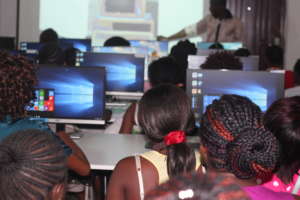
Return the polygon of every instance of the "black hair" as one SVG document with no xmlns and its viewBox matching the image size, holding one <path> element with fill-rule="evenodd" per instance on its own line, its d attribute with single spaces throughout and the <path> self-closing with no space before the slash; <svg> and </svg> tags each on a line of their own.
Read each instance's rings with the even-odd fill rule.
<svg viewBox="0 0 300 200">
<path fill-rule="evenodd" d="M 77 53 L 81 52 L 80 51 L 79 49 L 72 47 L 65 49 L 64 52 L 64 61 L 65 65 L 70 66 L 75 66 L 76 64 L 76 57 Z"/>
<path fill-rule="evenodd" d="M 235 57 L 236 56 L 243 57 L 247 57 L 251 55 L 249 54 L 251 54 L 249 50 L 245 48 L 240 48 L 238 49 L 234 52 Z"/>
<path fill-rule="evenodd" d="M 48 42 L 54 43 L 58 43 L 58 35 L 56 31 L 54 29 L 50 28 L 45 30 L 40 34 L 40 40 L 39 38 L 40 43 L 50 43 Z"/>
<path fill-rule="evenodd" d="M 227 3 L 227 0 L 210 0 L 210 5 L 220 5 L 226 7 Z"/>
<path fill-rule="evenodd" d="M 215 42 L 217 43 L 213 43 L 213 44 L 209 46 L 209 49 L 224 49 L 224 47 L 221 43 Z"/>
<path fill-rule="evenodd" d="M 108 39 L 105 41 L 103 46 L 110 47 L 110 46 L 112 47 L 117 46 L 130 47 L 130 45 L 129 41 L 122 37 L 116 36 L 114 37 L 112 37 Z"/>
<path fill-rule="evenodd" d="M 171 132 L 180 130 L 185 132 L 188 134 L 193 131 L 195 122 L 193 112 L 192 114 L 191 105 L 189 99 L 183 90 L 173 85 L 160 85 L 149 90 L 145 93 L 139 103 L 138 121 L 149 140 L 154 144 L 153 149 L 162 148 L 167 150 L 167 163 L 168 173 L 170 177 L 180 174 L 184 172 L 189 172 L 195 170 L 195 154 L 192 148 L 188 146 L 185 142 L 183 143 L 171 145 L 166 147 L 163 142 L 166 135 Z"/>
<path fill-rule="evenodd" d="M 300 59 L 298 59 L 294 66 L 293 73 L 294 71 L 294 79 L 295 85 L 300 85 Z"/>
<path fill-rule="evenodd" d="M 275 136 L 278 139 L 281 146 L 281 155 L 280 168 L 277 173 L 278 177 L 282 180 L 287 184 L 291 182 L 293 179 L 294 174 L 296 174 L 300 168 L 300 157 L 299 159 L 300 151 L 299 147 L 300 145 L 300 96 L 293 97 L 280 99 L 274 102 L 267 111 L 264 116 L 264 124 Z"/>
<path fill-rule="evenodd" d="M 268 46 L 265 51 L 265 54 L 268 62 L 270 66 L 271 67 L 276 66 L 283 67 L 284 53 L 283 48 L 279 46 L 275 45 L 271 45 L 273 46 Z"/>
<path fill-rule="evenodd" d="M 239 58 L 236 57 L 231 53 L 227 51 L 219 51 L 209 55 L 206 59 L 206 60 L 200 67 L 200 68 L 205 69 L 221 69 L 238 70 L 242 70 L 243 66 L 243 65 Z"/>
<path fill-rule="evenodd" d="M 53 187 L 57 184 L 66 182 L 65 181 L 67 171 L 66 160 L 63 150 L 57 139 L 48 133 L 37 130 L 27 130 L 14 133 L 3 140 L 0 145 L 0 176 L 1 182 L 0 187 L 1 199 L 10 200 L 26 200 L 30 199 L 35 200 L 39 200 L 46 199 Z"/>
<path fill-rule="evenodd" d="M 181 82 L 184 83 L 186 82 L 186 71 L 188 67 L 188 55 L 196 55 L 197 53 L 197 49 L 194 43 L 193 43 L 188 40 L 183 40 L 185 41 L 179 41 L 176 45 L 172 47 L 170 54 L 170 56 L 173 56 L 176 61 L 177 62 L 180 69 L 181 79 L 182 79 Z"/>
<path fill-rule="evenodd" d="M 61 47 L 56 43 L 47 43 L 43 45 L 39 51 L 38 60 L 39 60 L 39 64 L 43 64 L 58 65 L 63 65 L 64 63 L 64 53 Z"/>
<path fill-rule="evenodd" d="M 178 176 L 158 186 L 154 189 L 147 193 L 145 200 L 179 200 L 183 199 L 188 200 L 250 200 L 247 194 L 235 181 L 232 177 L 227 177 L 215 174 L 209 173 L 204 175 L 202 174 L 193 173 L 191 174 Z"/>
<path fill-rule="evenodd" d="M 174 84 L 172 85 L 181 84 L 186 84 L 182 80 L 185 75 L 181 73 L 181 69 L 179 65 L 173 57 L 167 56 L 169 57 L 163 57 L 156 60 L 151 63 L 148 68 L 148 77 L 150 82 L 152 86 L 156 86 L 162 84 Z"/>
<path fill-rule="evenodd" d="M 207 107 L 206 111 L 202 117 L 201 126 L 199 132 L 202 145 L 207 148 L 208 156 L 207 165 L 221 171 L 226 171 L 232 173 L 238 178 L 242 179 L 259 178 L 263 180 L 267 180 L 272 176 L 273 172 L 277 169 L 279 160 L 280 152 L 278 142 L 272 133 L 264 128 L 262 118 L 262 113 L 259 107 L 248 99 L 248 98 L 236 95 L 224 95 L 218 100 L 214 100 L 212 104 Z"/>
<path fill-rule="evenodd" d="M 31 100 L 35 98 L 34 93 L 34 88 L 37 83 L 36 72 L 36 66 L 31 63 L 25 57 L 18 55 L 12 55 L 4 51 L 0 51 L 0 114 L 0 120 L 4 120 L 8 116 L 15 120 L 23 117 L 26 115 L 25 111 L 25 107 L 29 105 Z"/>
</svg>

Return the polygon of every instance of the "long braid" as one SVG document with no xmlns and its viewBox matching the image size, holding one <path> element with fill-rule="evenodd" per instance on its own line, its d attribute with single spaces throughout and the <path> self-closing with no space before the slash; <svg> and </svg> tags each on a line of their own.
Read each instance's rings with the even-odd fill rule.
<svg viewBox="0 0 300 200">
<path fill-rule="evenodd" d="M 259 177 L 264 179 L 268 178 L 277 166 L 279 158 L 279 145 L 275 137 L 268 131 L 264 127 L 262 123 L 262 114 L 258 106 L 251 102 L 248 98 L 235 95 L 225 95 L 219 100 L 215 100 L 212 104 L 208 106 L 206 113 L 203 115 L 201 124 L 200 133 L 201 140 L 203 144 L 208 150 L 210 164 L 216 169 L 229 171 L 234 174 L 239 178 L 244 179 L 255 177 Z"/>
<path fill-rule="evenodd" d="M 0 200 L 10 200 L 45 199 L 53 186 L 64 181 L 66 174 L 66 158 L 61 147 L 56 138 L 47 133 L 37 130 L 28 130 L 15 133 L 7 137 L 0 145 L 0 194 L 1 192 Z"/>
</svg>

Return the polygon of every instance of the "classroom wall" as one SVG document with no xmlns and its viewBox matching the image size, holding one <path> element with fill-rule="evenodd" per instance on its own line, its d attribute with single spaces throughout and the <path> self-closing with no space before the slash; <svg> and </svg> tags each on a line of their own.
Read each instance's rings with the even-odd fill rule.
<svg viewBox="0 0 300 200">
<path fill-rule="evenodd" d="M 286 21 L 287 19 L 286 26 L 286 34 L 285 32 L 286 37 L 285 41 L 286 45 L 285 50 L 285 65 L 287 69 L 293 69 L 293 66 L 295 62 L 299 57 L 300 59 L 300 52 L 299 54 L 300 48 L 300 22 L 299 17 L 300 5 L 300 1 L 298 0 L 287 0 L 287 14 Z"/>
<path fill-rule="evenodd" d="M 0 36 L 8 36 L 15 37 L 16 33 L 16 20 L 17 16 L 16 12 L 17 4 L 17 0 L 0 0 Z"/>
</svg>

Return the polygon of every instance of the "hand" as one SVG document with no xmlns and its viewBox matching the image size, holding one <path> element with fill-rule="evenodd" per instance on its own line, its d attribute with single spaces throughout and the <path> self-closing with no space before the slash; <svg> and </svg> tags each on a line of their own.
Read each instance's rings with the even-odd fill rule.
<svg viewBox="0 0 300 200">
<path fill-rule="evenodd" d="M 168 38 L 164 36 L 157 36 L 157 41 L 169 40 L 168 39 Z"/>
</svg>

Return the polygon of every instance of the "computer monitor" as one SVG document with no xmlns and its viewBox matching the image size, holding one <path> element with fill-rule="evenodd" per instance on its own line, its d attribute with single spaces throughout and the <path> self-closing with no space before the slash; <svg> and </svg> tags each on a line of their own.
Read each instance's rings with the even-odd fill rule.
<svg viewBox="0 0 300 200">
<path fill-rule="evenodd" d="M 240 42 L 221 42 L 223 43 L 219 43 L 223 46 L 224 50 L 236 50 L 243 47 L 243 44 Z M 197 48 L 199 49 L 203 49 L 203 50 L 207 49 L 211 48 L 209 47 L 215 43 L 211 42 L 197 42 Z"/>
<path fill-rule="evenodd" d="M 0 49 L 11 50 L 17 49 L 15 47 L 15 38 L 13 37 L 0 37 Z"/>
<path fill-rule="evenodd" d="M 144 48 L 136 47 L 117 47 L 99 46 L 94 46 L 93 48 L 93 52 L 104 53 L 112 53 L 133 54 L 141 55 L 146 56 L 148 55 L 148 49 Z"/>
<path fill-rule="evenodd" d="M 26 108 L 32 116 L 46 118 L 46 122 L 52 123 L 77 124 L 89 124 L 102 125 L 106 123 L 102 119 L 104 112 L 105 100 L 104 102 L 105 94 L 105 68 L 101 67 L 73 67 L 40 65 L 37 72 L 38 82 L 35 93 L 37 98 L 32 103 L 33 107 Z"/>
<path fill-rule="evenodd" d="M 38 54 L 39 51 L 41 47 L 41 44 L 38 42 L 20 42 L 20 45 L 19 50 L 22 51 L 23 51 L 30 54 Z"/>
<path fill-rule="evenodd" d="M 133 54 L 107 53 L 83 52 L 77 54 L 76 62 L 76 66 L 105 66 L 107 73 L 107 90 L 106 94 L 111 95 L 117 97 L 123 96 L 132 97 L 140 97 L 143 95 L 144 87 L 144 75 L 145 57 Z"/>
<path fill-rule="evenodd" d="M 149 55 L 153 54 L 154 53 L 161 57 L 161 56 L 165 56 L 168 55 L 168 41 L 164 41 L 146 40 L 129 40 L 131 46 L 134 47 L 142 48 L 146 49 Z"/>
<path fill-rule="evenodd" d="M 101 16 L 110 17 L 144 17 L 145 13 L 145 9 L 146 5 L 145 0 L 101 0 Z"/>
<path fill-rule="evenodd" d="M 195 114 L 196 121 L 200 122 L 201 115 L 205 112 L 206 107 L 213 102 L 214 99 L 218 99 L 225 94 L 235 94 L 248 97 L 250 99 L 260 107 L 264 113 L 270 105 L 276 100 L 284 96 L 284 73 L 277 73 L 254 71 L 234 71 L 210 70 L 188 69 L 187 74 L 187 93 L 192 102 L 192 108 Z"/>
<path fill-rule="evenodd" d="M 91 51 L 91 39 L 77 39 L 61 38 L 63 39 L 59 39 L 59 43 L 62 49 L 65 49 L 73 47 L 78 49 L 83 52 Z"/>
</svg>

